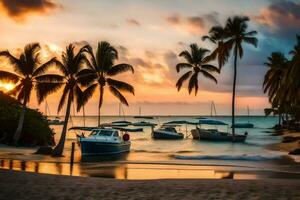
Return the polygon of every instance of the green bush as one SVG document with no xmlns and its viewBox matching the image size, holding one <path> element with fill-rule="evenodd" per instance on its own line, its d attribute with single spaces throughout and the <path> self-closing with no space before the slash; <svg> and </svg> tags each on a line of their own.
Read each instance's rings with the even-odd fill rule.
<svg viewBox="0 0 300 200">
<path fill-rule="evenodd" d="M 23 128 L 22 134 L 18 145 L 25 146 L 33 146 L 40 145 L 38 146 L 50 145 L 54 145 L 54 132 L 49 126 L 45 116 L 43 116 L 41 112 L 31 109 L 27 108 L 26 111 Z M 18 124 L 19 116 L 22 109 L 22 105 L 15 99 L 7 95 L 0 91 L 0 143 L 4 143 L 9 144 L 11 143 Z"/>
</svg>

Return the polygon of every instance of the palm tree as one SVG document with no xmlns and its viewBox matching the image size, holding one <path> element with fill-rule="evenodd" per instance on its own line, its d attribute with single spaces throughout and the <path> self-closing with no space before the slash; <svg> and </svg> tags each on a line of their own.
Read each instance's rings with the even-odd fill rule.
<svg viewBox="0 0 300 200">
<path fill-rule="evenodd" d="M 217 79 L 210 73 L 215 72 L 219 72 L 220 71 L 216 66 L 209 64 L 210 60 L 210 57 L 206 55 L 210 52 L 210 51 L 204 48 L 199 47 L 197 44 L 191 44 L 190 47 L 190 53 L 188 50 L 182 51 L 179 55 L 179 56 L 184 58 L 187 62 L 182 63 L 178 63 L 176 66 L 177 73 L 179 73 L 181 69 L 189 69 L 189 71 L 182 75 L 178 80 L 176 84 L 178 91 L 180 90 L 184 82 L 189 79 L 188 90 L 190 95 L 194 88 L 195 92 L 195 95 L 197 95 L 198 89 L 198 78 L 199 74 L 201 74 L 205 77 L 212 80 L 216 83 L 217 83 Z"/>
<path fill-rule="evenodd" d="M 225 64 L 228 59 L 230 55 L 231 50 L 233 50 L 234 60 L 234 72 L 233 83 L 232 106 L 232 134 L 235 135 L 235 104 L 236 84 L 237 68 L 237 64 L 238 58 L 242 58 L 244 53 L 243 44 L 246 43 L 252 45 L 256 47 L 258 42 L 257 37 L 253 37 L 258 33 L 255 31 L 248 31 L 248 24 L 249 18 L 242 16 L 235 16 L 227 19 L 226 23 L 224 28 L 213 27 L 210 31 L 215 30 L 221 29 L 223 31 L 218 31 L 221 33 L 220 36 L 215 38 L 215 40 L 220 41 L 215 51 L 212 51 L 220 58 L 219 63 L 219 67 Z"/>
<path fill-rule="evenodd" d="M 58 108 L 58 112 L 61 110 L 67 99 L 67 104 L 64 123 L 60 139 L 53 151 L 53 156 L 61 156 L 63 152 L 64 148 L 65 141 L 68 122 L 72 103 L 77 102 L 78 111 L 82 105 L 84 105 L 91 96 L 86 97 L 83 101 L 83 93 L 80 87 L 80 83 L 78 75 L 86 62 L 86 57 L 83 52 L 83 49 L 80 49 L 76 54 L 74 45 L 71 44 L 66 47 L 66 51 L 62 53 L 62 62 L 56 60 L 56 66 L 59 71 L 62 75 L 56 74 L 49 74 L 39 78 L 39 82 L 37 84 L 37 89 L 40 95 L 39 101 L 41 101 L 47 97 L 51 93 L 58 90 L 62 86 L 64 86 L 62 95 L 59 102 Z M 52 88 L 47 88 L 46 84 L 51 81 Z M 89 90 L 93 90 L 93 87 L 89 87 Z"/>
<path fill-rule="evenodd" d="M 15 57 L 8 51 L 1 51 L 0 55 L 8 60 L 13 68 L 15 73 L 4 71 L 0 71 L 0 79 L 14 82 L 16 85 L 14 89 L 9 92 L 9 94 L 17 96 L 17 98 L 22 104 L 22 110 L 19 119 L 18 125 L 15 133 L 13 137 L 13 141 L 14 145 L 17 145 L 22 133 L 23 126 L 27 103 L 29 103 L 31 94 L 34 86 L 36 82 L 39 78 L 43 77 L 47 68 L 51 66 L 55 62 L 55 58 L 53 58 L 47 62 L 43 64 L 41 64 L 40 56 L 39 52 L 41 48 L 39 43 L 33 43 L 25 46 L 23 51 L 19 57 Z M 39 93 L 37 93 L 37 97 L 40 98 Z"/>
<path fill-rule="evenodd" d="M 87 52 L 90 58 L 88 65 L 88 69 L 82 70 L 79 74 L 81 80 L 84 84 L 82 85 L 90 85 L 93 87 L 99 87 L 100 95 L 98 107 L 98 126 L 100 126 L 100 110 L 103 103 L 104 94 L 105 90 L 105 86 L 109 86 L 108 87 L 110 91 L 122 104 L 129 105 L 126 99 L 121 92 L 128 92 L 134 95 L 134 90 L 133 86 L 125 82 L 114 79 L 112 78 L 116 75 L 118 75 L 127 71 L 134 73 L 134 68 L 130 65 L 125 63 L 119 64 L 114 64 L 118 58 L 118 54 L 117 50 L 106 41 L 101 41 L 98 45 L 96 53 L 94 54 L 92 47 L 88 45 L 84 47 L 84 51 Z"/>
<path fill-rule="evenodd" d="M 269 61 L 264 64 L 269 68 L 265 75 L 263 85 L 264 93 L 268 93 L 269 99 L 272 105 L 272 109 L 276 109 L 279 117 L 279 126 L 281 123 L 282 114 L 283 104 L 279 102 L 282 100 L 278 98 L 282 95 L 279 93 L 284 92 L 283 87 L 285 83 L 283 79 L 286 73 L 288 62 L 287 58 L 285 57 L 283 53 L 279 52 L 273 52 L 269 58 L 268 56 L 268 60 Z"/>
</svg>

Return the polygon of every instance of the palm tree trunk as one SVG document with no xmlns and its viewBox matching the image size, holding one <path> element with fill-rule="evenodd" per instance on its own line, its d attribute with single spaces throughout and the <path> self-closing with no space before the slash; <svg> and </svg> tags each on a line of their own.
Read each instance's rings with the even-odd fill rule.
<svg viewBox="0 0 300 200">
<path fill-rule="evenodd" d="M 233 85 L 232 102 L 232 133 L 234 137 L 235 135 L 235 99 L 236 87 L 236 83 L 237 67 L 237 46 L 235 46 L 234 53 L 235 54 L 234 61 L 234 74 Z"/>
<path fill-rule="evenodd" d="M 53 151 L 52 156 L 62 156 L 64 148 L 65 141 L 67 129 L 68 122 L 70 114 L 71 109 L 72 95 L 70 91 L 68 98 L 68 100 L 67 107 L 65 117 L 63 129 L 61 135 L 59 142 L 56 147 L 55 147 Z"/>
<path fill-rule="evenodd" d="M 100 87 L 100 95 L 98 109 L 98 126 L 102 125 L 101 124 L 101 120 L 100 117 L 101 119 L 100 113 L 101 115 L 100 111 L 102 106 L 103 100 L 103 96 L 104 88 L 101 84 Z"/>
<path fill-rule="evenodd" d="M 13 139 L 13 143 L 16 147 L 17 146 L 22 132 L 25 116 L 26 110 L 26 106 L 27 102 L 28 101 L 24 100 L 22 105 L 22 109 L 20 115 L 19 121 L 18 122 L 18 126 L 14 135 Z"/>
</svg>

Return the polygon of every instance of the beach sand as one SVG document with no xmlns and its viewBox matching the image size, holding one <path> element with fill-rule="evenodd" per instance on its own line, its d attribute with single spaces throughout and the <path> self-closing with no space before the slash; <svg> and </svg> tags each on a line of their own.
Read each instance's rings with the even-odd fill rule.
<svg viewBox="0 0 300 200">
<path fill-rule="evenodd" d="M 253 180 L 207 180 L 203 179 L 197 180 L 178 180 L 174 179 L 164 180 L 137 180 L 133 181 L 85 177 L 77 177 L 40 174 L 6 170 L 0 170 L 0 199 L 8 199 L 12 200 L 17 199 L 66 199 L 74 200 L 93 199 L 161 199 L 255 199 L 300 199 L 300 180 L 273 179 Z"/>
</svg>

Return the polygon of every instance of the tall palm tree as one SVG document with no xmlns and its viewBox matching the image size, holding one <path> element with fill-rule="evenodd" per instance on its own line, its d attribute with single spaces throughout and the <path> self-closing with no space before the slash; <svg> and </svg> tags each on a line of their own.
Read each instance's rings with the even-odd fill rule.
<svg viewBox="0 0 300 200">
<path fill-rule="evenodd" d="M 235 105 L 236 87 L 237 65 L 238 58 L 242 58 L 244 53 L 243 46 L 244 43 L 252 45 L 256 47 L 258 42 L 257 37 L 253 37 L 258 33 L 255 31 L 248 31 L 248 26 L 249 18 L 244 16 L 235 16 L 227 19 L 225 26 L 220 30 L 224 31 L 220 34 L 222 36 L 216 37 L 216 41 L 222 41 L 218 45 L 214 53 L 218 55 L 220 59 L 222 59 L 218 62 L 222 64 L 220 67 L 226 63 L 230 55 L 230 52 L 233 51 L 234 61 L 233 91 L 232 98 L 232 134 L 235 135 Z M 219 26 L 213 28 L 210 30 L 216 29 L 220 29 Z"/>
<path fill-rule="evenodd" d="M 100 110 L 102 106 L 103 102 L 104 94 L 105 90 L 105 86 L 109 86 L 108 87 L 110 91 L 122 104 L 129 105 L 126 99 L 121 92 L 128 92 L 134 95 L 134 87 L 128 83 L 114 79 L 113 77 L 128 71 L 134 73 L 134 69 L 131 65 L 124 63 L 115 65 L 115 63 L 118 58 L 118 54 L 117 50 L 106 41 L 103 41 L 98 44 L 97 50 L 94 55 L 93 48 L 89 45 L 86 46 L 84 51 L 88 53 L 89 57 L 90 57 L 88 65 L 88 69 L 82 70 L 79 74 L 84 85 L 91 85 L 99 88 L 100 95 L 98 107 L 98 126 L 100 126 Z"/>
<path fill-rule="evenodd" d="M 40 77 L 44 76 L 46 69 L 50 66 L 55 63 L 55 58 L 53 58 L 47 62 L 41 65 L 40 55 L 39 53 L 41 48 L 39 43 L 33 43 L 25 46 L 23 52 L 17 58 L 8 51 L 1 51 L 0 56 L 6 58 L 9 62 L 13 68 L 15 72 L 13 73 L 5 71 L 0 71 L 0 79 L 14 82 L 16 85 L 14 89 L 8 93 L 12 95 L 16 95 L 18 100 L 22 103 L 22 110 L 20 114 L 17 128 L 13 137 L 13 142 L 16 146 L 21 136 L 23 127 L 24 119 L 26 111 L 26 106 L 29 102 L 31 93 L 36 82 Z M 39 93 L 37 93 L 37 97 L 40 98 Z"/>
<path fill-rule="evenodd" d="M 265 75 L 263 85 L 264 93 L 268 93 L 269 99 L 272 103 L 274 99 L 281 86 L 283 83 L 283 78 L 284 78 L 287 65 L 288 61 L 284 54 L 280 52 L 273 52 L 269 58 L 268 56 L 268 62 L 264 63 L 268 68 L 268 70 Z"/>
<path fill-rule="evenodd" d="M 210 57 L 206 55 L 210 52 L 210 51 L 204 48 L 199 47 L 197 44 L 191 44 L 190 47 L 190 52 L 187 50 L 183 51 L 178 55 L 183 58 L 187 61 L 183 63 L 179 63 L 175 66 L 178 74 L 182 69 L 189 69 L 189 71 L 182 75 L 178 80 L 176 84 L 178 91 L 180 90 L 184 82 L 188 80 L 189 79 L 188 89 L 189 95 L 193 90 L 195 91 L 195 95 L 197 95 L 198 89 L 198 78 L 199 74 L 201 74 L 205 77 L 212 80 L 216 83 L 217 83 L 217 79 L 210 73 L 221 71 L 216 66 L 209 64 L 210 60 Z"/>
<path fill-rule="evenodd" d="M 60 73 L 61 74 L 49 74 L 39 78 L 39 82 L 37 84 L 37 89 L 40 96 L 39 101 L 41 101 L 47 97 L 48 95 L 57 90 L 63 86 L 63 93 L 60 99 L 58 107 L 58 112 L 61 110 L 67 99 L 67 104 L 64 123 L 60 139 L 53 151 L 53 156 L 61 156 L 63 153 L 66 135 L 68 122 L 70 116 L 71 106 L 72 103 L 77 102 L 78 109 L 87 102 L 87 101 L 91 96 L 86 97 L 83 101 L 83 93 L 80 87 L 80 83 L 78 75 L 83 68 L 87 60 L 82 48 L 76 54 L 74 45 L 70 44 L 66 48 L 65 52 L 62 53 L 62 62 L 56 60 L 56 66 Z M 48 89 L 45 85 L 51 82 L 52 88 Z M 93 90 L 93 87 L 89 87 L 89 90 Z"/>
</svg>

